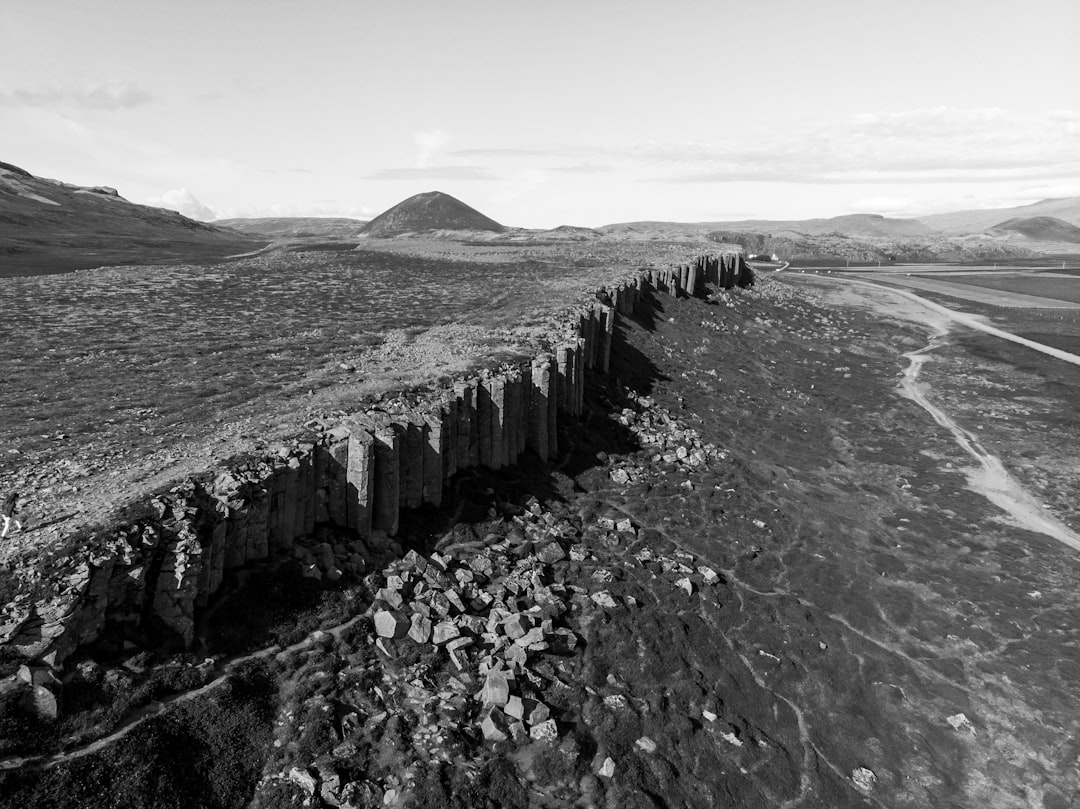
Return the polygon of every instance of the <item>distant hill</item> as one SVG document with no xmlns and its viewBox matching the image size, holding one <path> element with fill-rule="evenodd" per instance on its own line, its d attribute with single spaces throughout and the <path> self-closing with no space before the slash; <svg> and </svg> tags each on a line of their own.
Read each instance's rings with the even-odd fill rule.
<svg viewBox="0 0 1080 809">
<path fill-rule="evenodd" d="M 592 228 L 577 226 L 562 225 L 551 229 L 535 231 L 523 231 L 525 239 L 540 242 L 589 242 L 604 238 L 603 234 Z"/>
<path fill-rule="evenodd" d="M 422 233 L 432 231 L 479 231 L 501 233 L 507 230 L 503 226 L 452 196 L 438 191 L 432 191 L 415 195 L 401 202 L 374 218 L 363 228 L 362 235 L 371 238 L 386 238 L 409 233 Z"/>
<path fill-rule="evenodd" d="M 794 224 L 797 231 L 811 235 L 839 234 L 855 238 L 866 237 L 886 238 L 927 236 L 935 234 L 935 229 L 915 219 L 890 218 L 875 214 L 852 214 L 833 218 L 804 220 Z"/>
<path fill-rule="evenodd" d="M 842 216 L 801 220 L 746 220 L 730 222 L 714 223 L 714 229 L 764 233 L 795 233 L 814 236 L 829 235 L 840 235 L 855 238 L 890 238 L 932 236 L 935 232 L 933 228 L 917 220 L 885 217 L 877 214 L 851 214 Z"/>
<path fill-rule="evenodd" d="M 1014 233 L 1036 241 L 1053 242 L 1080 243 L 1080 228 L 1059 218 L 1047 216 L 1038 216 L 1022 218 L 1017 217 L 1009 219 L 989 228 L 987 232 L 993 234 L 1005 234 Z"/>
<path fill-rule="evenodd" d="M 985 232 L 996 225 L 1012 218 L 1053 217 L 1073 225 L 1080 226 L 1080 197 L 1072 197 L 1057 199 L 1048 199 L 1027 205 L 1008 208 L 957 211 L 924 216 L 917 218 L 923 223 L 935 228 L 948 235 L 962 235 Z"/>
<path fill-rule="evenodd" d="M 835 234 L 855 238 L 892 238 L 929 236 L 935 233 L 933 228 L 917 220 L 889 218 L 876 214 L 852 214 L 843 216 L 802 220 L 745 220 L 687 223 L 661 222 L 636 222 L 605 225 L 598 230 L 606 235 L 624 238 L 649 238 L 701 236 L 719 231 L 768 234 L 800 234 L 814 236 Z"/>
<path fill-rule="evenodd" d="M 265 237 L 273 239 L 286 238 L 355 238 L 359 236 L 368 220 L 360 220 L 348 218 L 292 217 L 272 217 L 270 218 L 237 218 L 216 220 L 214 224 L 232 229 L 248 235 Z"/>
<path fill-rule="evenodd" d="M 208 260 L 254 250 L 266 243 L 264 239 L 255 239 L 224 228 L 192 220 L 173 211 L 130 203 L 109 187 L 84 187 L 37 177 L 12 164 L 0 163 L 0 277 L 45 274 L 118 264 Z"/>
</svg>

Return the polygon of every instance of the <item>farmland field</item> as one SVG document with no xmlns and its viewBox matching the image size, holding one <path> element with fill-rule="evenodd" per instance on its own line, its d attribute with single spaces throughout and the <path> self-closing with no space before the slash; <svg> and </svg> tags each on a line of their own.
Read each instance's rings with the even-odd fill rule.
<svg viewBox="0 0 1080 809">
<path fill-rule="evenodd" d="M 1068 277 L 1049 272 L 1037 274 L 996 274 L 992 275 L 972 274 L 957 274 L 949 276 L 949 282 L 989 289 L 1048 298 L 1080 304 L 1080 277 Z"/>
</svg>

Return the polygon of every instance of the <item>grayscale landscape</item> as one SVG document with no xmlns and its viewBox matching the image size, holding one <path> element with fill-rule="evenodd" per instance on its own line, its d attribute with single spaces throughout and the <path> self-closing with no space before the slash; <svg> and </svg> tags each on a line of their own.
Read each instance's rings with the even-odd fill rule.
<svg viewBox="0 0 1080 809">
<path fill-rule="evenodd" d="M 1080 116 L 1050 91 L 1077 61 L 1061 45 L 1078 12 L 1047 0 L 1048 42 L 1017 71 L 1047 84 L 998 82 L 999 106 L 935 106 L 999 40 L 998 28 L 945 11 L 920 42 L 957 45 L 931 70 L 840 34 L 858 23 L 894 46 L 930 6 L 844 23 L 821 37 L 861 53 L 881 106 L 862 107 L 868 80 L 785 31 L 744 44 L 756 64 L 714 97 L 715 32 L 734 19 L 711 11 L 668 42 L 645 11 L 598 3 L 564 30 L 562 17 L 423 5 L 424 19 L 403 10 L 228 8 L 210 31 L 148 3 L 146 14 L 164 27 L 156 54 L 119 6 L 60 19 L 29 7 L 14 9 L 18 34 L 0 33 L 0 116 L 0 306 L 0 809 L 570 808 L 1063 809 L 1080 805 L 1080 251 Z M 72 51 L 36 84 L 19 54 L 48 30 Z M 146 71 L 139 84 L 76 78 L 126 65 Z M 196 59 L 178 43 L 204 42 L 221 60 Z M 639 83 L 573 84 L 575 71 Z M 319 21 L 320 43 L 301 41 L 299 24 Z M 314 61 L 284 64 L 277 41 Z M 798 32 L 821 22 L 791 5 Z M 397 131 L 394 115 L 436 121 Z M 773 88 L 777 106 L 766 114 L 758 88 Z M 86 49 L 92 31 L 116 49 Z M 915 110 L 905 87 L 931 97 Z M 828 100 L 809 91 L 827 76 Z"/>
</svg>

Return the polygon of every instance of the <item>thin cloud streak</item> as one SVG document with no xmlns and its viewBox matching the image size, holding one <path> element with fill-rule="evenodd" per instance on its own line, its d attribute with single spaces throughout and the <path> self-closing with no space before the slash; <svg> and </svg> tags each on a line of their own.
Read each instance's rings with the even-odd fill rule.
<svg viewBox="0 0 1080 809">
<path fill-rule="evenodd" d="M 485 168 L 477 166 L 429 166 L 414 168 L 395 168 L 379 170 L 363 178 L 370 180 L 445 180 L 478 181 L 492 181 L 500 179 Z"/>
<path fill-rule="evenodd" d="M 7 91 L 0 91 L 0 106 L 39 107 L 43 108 L 70 107 L 86 109 L 111 111 L 139 107 L 153 102 L 154 98 L 149 92 L 130 82 L 120 83 L 93 83 L 80 86 L 62 86 L 31 89 L 19 88 Z"/>
<path fill-rule="evenodd" d="M 982 169 L 960 170 L 956 169 L 876 171 L 868 170 L 809 173 L 747 167 L 678 175 L 642 177 L 637 182 L 685 184 L 743 182 L 780 183 L 831 185 L 885 183 L 912 184 L 941 183 L 990 183 L 1021 180 L 1049 180 L 1080 177 L 1080 164 L 1064 168 L 1052 167 Z"/>
<path fill-rule="evenodd" d="M 574 152 L 580 150 L 553 146 L 540 148 L 517 148 L 513 147 L 499 148 L 471 148 L 455 150 L 447 152 L 447 156 L 456 157 L 481 158 L 509 158 L 532 157 L 566 157 Z"/>
<path fill-rule="evenodd" d="M 615 171 L 614 167 L 608 165 L 589 163 L 581 163 L 581 164 L 551 167 L 549 171 L 573 174 L 585 174 L 608 173 Z"/>
</svg>

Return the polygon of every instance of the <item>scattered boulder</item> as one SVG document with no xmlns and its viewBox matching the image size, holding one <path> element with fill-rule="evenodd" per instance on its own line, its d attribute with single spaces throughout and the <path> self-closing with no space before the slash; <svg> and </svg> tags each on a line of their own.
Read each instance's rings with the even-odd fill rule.
<svg viewBox="0 0 1080 809">
<path fill-rule="evenodd" d="M 397 639 L 403 638 L 409 631 L 412 623 L 400 613 L 393 610 L 378 610 L 374 616 L 374 622 L 377 635 L 382 638 Z"/>
<path fill-rule="evenodd" d="M 428 642 L 432 638 L 433 629 L 431 620 L 426 616 L 418 612 L 411 616 L 408 634 L 411 639 L 417 643 L 423 644 Z"/>
<path fill-rule="evenodd" d="M 646 735 L 636 740 L 635 746 L 640 750 L 646 753 L 655 753 L 657 746 L 656 742 Z"/>
<path fill-rule="evenodd" d="M 288 780 L 300 787 L 306 793 L 310 796 L 314 796 L 318 785 L 315 777 L 306 769 L 294 767 L 288 771 Z"/>
<path fill-rule="evenodd" d="M 552 718 L 534 725 L 530 728 L 529 735 L 532 740 L 550 742 L 558 739 L 558 731 L 556 723 Z"/>
<path fill-rule="evenodd" d="M 510 698 L 510 689 L 508 675 L 504 670 L 494 669 L 488 672 L 481 694 L 481 700 L 484 705 L 505 706 Z"/>
<path fill-rule="evenodd" d="M 591 594 L 590 598 L 596 605 L 606 609 L 615 609 L 619 606 L 612 596 L 610 592 L 606 590 Z"/>
<path fill-rule="evenodd" d="M 851 779 L 857 789 L 862 793 L 867 794 L 871 793 L 877 780 L 876 774 L 870 769 L 863 767 L 859 767 L 852 772 Z"/>
<path fill-rule="evenodd" d="M 484 713 L 484 717 L 481 723 L 481 730 L 486 740 L 495 742 L 504 741 L 508 738 L 507 733 L 508 730 L 506 721 L 502 711 L 495 707 L 493 707 Z"/>
</svg>

